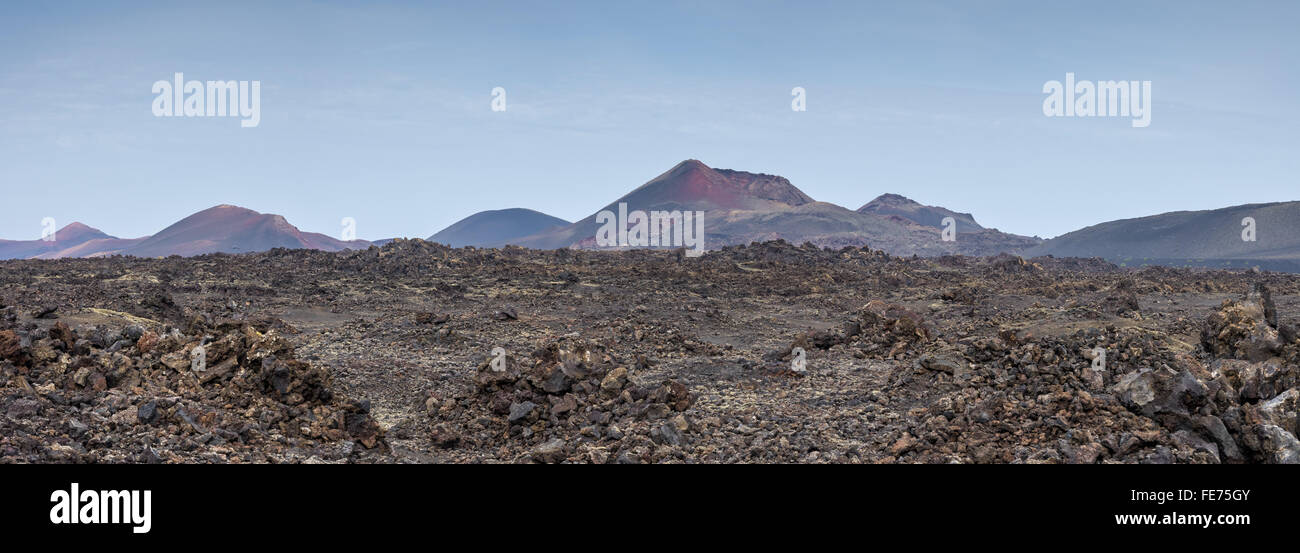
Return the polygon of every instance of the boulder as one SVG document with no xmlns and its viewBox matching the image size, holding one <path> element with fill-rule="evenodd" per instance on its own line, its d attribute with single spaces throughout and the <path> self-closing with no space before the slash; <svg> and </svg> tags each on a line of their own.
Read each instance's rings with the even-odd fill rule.
<svg viewBox="0 0 1300 553">
<path fill-rule="evenodd" d="M 1122 376 L 1116 384 L 1112 386 L 1111 391 L 1122 404 L 1134 412 L 1161 422 L 1170 429 L 1181 426 L 1187 421 L 1188 415 L 1201 407 L 1207 399 L 1207 388 L 1186 370 L 1180 371 L 1145 368 Z"/>
</svg>

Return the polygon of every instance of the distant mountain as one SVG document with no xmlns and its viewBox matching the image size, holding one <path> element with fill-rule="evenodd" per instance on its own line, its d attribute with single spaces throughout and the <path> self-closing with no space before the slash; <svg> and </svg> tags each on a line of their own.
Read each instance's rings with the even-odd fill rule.
<svg viewBox="0 0 1300 553">
<path fill-rule="evenodd" d="M 52 242 L 40 239 L 32 240 L 0 240 L 0 259 L 11 259 L 71 257 L 61 253 L 75 250 L 96 251 L 100 248 L 118 246 L 120 240 L 101 231 L 78 222 L 75 222 L 55 231 Z"/>
<path fill-rule="evenodd" d="M 697 160 L 687 160 L 607 205 L 604 209 L 615 213 L 619 203 L 626 203 L 628 210 L 705 211 L 706 248 L 781 238 L 794 243 L 811 242 L 822 247 L 869 246 L 898 254 L 940 255 L 950 253 L 985 255 L 1018 251 L 1037 244 L 1037 239 L 1012 235 L 980 227 L 969 215 L 923 206 L 926 210 L 963 217 L 969 226 L 958 225 L 958 240 L 944 243 L 937 227 L 891 213 L 857 212 L 833 204 L 816 201 L 781 176 L 711 168 Z M 594 249 L 599 226 L 594 214 L 568 226 L 538 233 L 518 240 L 519 245 L 543 249 L 573 247 Z M 894 195 L 889 205 L 905 206 L 916 203 Z M 881 201 L 863 207 L 884 206 L 885 202 Z M 907 211 L 924 221 L 928 219 Z"/>
<path fill-rule="evenodd" d="M 1212 210 L 1171 212 L 1152 216 L 1106 222 L 1058 236 L 1026 251 L 1027 256 L 1050 255 L 1058 257 L 1100 257 L 1115 262 L 1142 264 L 1209 266 L 1234 266 L 1233 260 L 1244 264 L 1254 262 L 1264 268 L 1275 265 L 1281 270 L 1293 270 L 1300 261 L 1300 202 L 1288 202 L 1242 205 Z M 1243 218 L 1252 217 L 1255 223 L 1255 241 L 1243 241 Z"/>
<path fill-rule="evenodd" d="M 690 210 L 706 211 L 706 233 L 714 232 L 717 224 L 709 222 L 721 221 L 723 214 L 736 210 L 762 212 L 789 208 L 814 201 L 785 179 L 779 176 L 713 169 L 694 159 L 684 161 L 607 205 L 602 209 L 615 212 L 619 203 L 626 203 L 629 210 Z M 594 246 L 595 236 L 600 226 L 595 220 L 598 212 L 565 227 L 535 234 L 521 239 L 519 245 L 541 249 Z"/>
<path fill-rule="evenodd" d="M 623 201 L 632 206 L 679 206 L 683 209 L 702 210 L 761 210 L 779 206 L 796 206 L 813 202 L 812 198 L 780 176 L 723 169 L 714 169 L 697 160 L 692 159 L 681 162 L 669 170 L 615 201 L 613 205 Z"/>
<path fill-rule="evenodd" d="M 370 243 L 363 240 L 343 241 L 318 233 L 302 232 L 279 215 L 261 213 L 232 205 L 220 205 L 194 214 L 117 253 L 139 257 L 157 257 L 173 255 L 190 256 L 212 253 L 239 253 L 263 251 L 275 248 L 298 248 L 334 251 L 369 248 Z"/>
<path fill-rule="evenodd" d="M 472 246 L 477 247 L 500 247 L 512 243 L 512 240 L 542 232 L 557 227 L 569 225 L 568 221 L 529 209 L 513 208 L 509 209 L 482 211 L 465 218 L 449 226 L 430 237 L 428 241 L 446 244 L 452 247 Z"/>
<path fill-rule="evenodd" d="M 220 205 L 191 215 L 151 236 L 131 239 L 121 239 L 80 223 L 73 223 L 55 232 L 54 241 L 34 240 L 0 240 L 0 259 L 48 259 L 128 255 L 140 257 L 189 256 L 220 252 L 229 253 L 255 252 L 280 247 L 333 251 L 368 248 L 372 243 L 363 240 L 343 241 L 320 233 L 302 232 L 278 215 L 261 213 L 232 205 Z"/>
<path fill-rule="evenodd" d="M 65 249 L 44 253 L 34 258 L 41 259 L 79 258 L 107 256 L 117 254 L 123 250 L 143 241 L 146 237 L 132 239 L 110 238 L 112 237 L 89 240 Z"/>
<path fill-rule="evenodd" d="M 969 213 L 958 213 L 942 207 L 928 206 L 897 194 L 888 193 L 880 196 L 859 208 L 856 212 L 885 216 L 896 216 L 904 218 L 921 225 L 937 228 L 943 228 L 943 219 L 947 217 L 953 217 L 956 224 L 956 231 L 961 232 L 983 229 Z"/>
</svg>

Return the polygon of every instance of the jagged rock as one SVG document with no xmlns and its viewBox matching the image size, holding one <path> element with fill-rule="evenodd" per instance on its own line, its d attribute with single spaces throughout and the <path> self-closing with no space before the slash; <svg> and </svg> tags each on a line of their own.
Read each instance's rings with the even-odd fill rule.
<svg viewBox="0 0 1300 553">
<path fill-rule="evenodd" d="M 1222 460 L 1228 462 L 1240 462 L 1245 460 L 1240 448 L 1223 422 L 1219 417 L 1211 416 L 1202 416 L 1195 419 L 1200 431 L 1201 435 L 1205 436 L 1218 445 L 1218 453 L 1222 453 Z"/>
<path fill-rule="evenodd" d="M 509 415 L 507 420 L 512 423 L 527 419 L 531 415 L 538 405 L 530 401 L 524 402 L 511 404 L 509 408 Z"/>
<path fill-rule="evenodd" d="M 151 424 L 157 417 L 158 402 L 155 400 L 151 400 L 139 406 L 137 413 L 137 421 L 142 424 Z"/>
<path fill-rule="evenodd" d="M 1256 427 L 1256 432 L 1260 439 L 1261 449 L 1268 461 L 1277 464 L 1300 464 L 1300 441 L 1291 433 L 1279 427 L 1272 425 L 1260 425 Z"/>
<path fill-rule="evenodd" d="M 1300 431 L 1300 392 L 1300 388 L 1291 388 L 1273 398 L 1258 404 L 1258 410 L 1261 418 L 1268 424 L 1274 425 L 1294 434 Z"/>
<path fill-rule="evenodd" d="M 1134 283 L 1132 279 L 1125 279 L 1117 283 L 1111 294 L 1103 301 L 1102 310 L 1119 315 L 1123 315 L 1141 310 L 1138 298 L 1134 288 Z"/>
<path fill-rule="evenodd" d="M 539 461 L 547 463 L 556 463 L 564 460 L 566 453 L 566 444 L 565 440 L 559 438 L 555 438 L 540 445 L 533 450 L 534 458 Z"/>
<path fill-rule="evenodd" d="M 958 379 L 964 379 L 968 371 L 967 364 L 957 356 L 953 354 L 925 354 L 918 358 L 915 363 L 918 367 L 930 370 L 942 372 L 953 376 Z"/>
<path fill-rule="evenodd" d="M 1168 426 L 1177 426 L 1184 422 L 1187 416 L 1200 408 L 1206 400 L 1207 392 L 1206 387 L 1187 371 L 1175 372 L 1171 370 L 1142 369 L 1125 375 L 1112 387 L 1112 391 L 1122 404 L 1132 410 L 1149 418 L 1160 420 Z"/>
<path fill-rule="evenodd" d="M 20 344 L 20 340 L 12 330 L 2 330 L 0 333 L 0 359 L 6 359 L 16 361 L 21 350 Z"/>
<path fill-rule="evenodd" d="M 1277 330 L 1266 320 L 1266 309 L 1259 301 L 1243 300 L 1239 301 L 1225 300 L 1218 310 L 1207 319 L 1202 329 L 1201 342 L 1206 350 L 1221 358 L 1242 359 L 1253 361 L 1263 361 L 1277 354 L 1283 345 Z"/>
<path fill-rule="evenodd" d="M 1211 374 L 1215 377 L 1222 376 L 1231 389 L 1236 391 L 1240 401 L 1248 402 L 1271 398 L 1288 389 L 1300 385 L 1300 372 L 1295 365 L 1284 365 L 1275 358 L 1262 362 L 1251 362 L 1239 360 L 1217 360 L 1210 366 Z"/>
<path fill-rule="evenodd" d="M 1217 446 L 1194 433 L 1187 430 L 1179 430 L 1173 434 L 1173 439 L 1175 443 L 1194 451 L 1203 451 L 1209 455 L 1213 463 L 1217 464 L 1220 463 L 1219 451 Z"/>
<path fill-rule="evenodd" d="M 627 376 L 628 372 L 626 368 L 622 367 L 618 367 L 609 372 L 602 380 L 600 386 L 603 391 L 609 394 L 614 395 L 621 391 L 627 383 Z"/>
<path fill-rule="evenodd" d="M 42 406 L 38 400 L 27 398 L 22 398 L 15 401 L 9 405 L 6 415 L 12 418 L 25 418 L 34 416 L 40 413 Z"/>
</svg>

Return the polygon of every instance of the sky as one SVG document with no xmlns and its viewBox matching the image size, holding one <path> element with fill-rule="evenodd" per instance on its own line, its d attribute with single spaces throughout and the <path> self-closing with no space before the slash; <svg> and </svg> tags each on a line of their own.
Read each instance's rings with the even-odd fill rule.
<svg viewBox="0 0 1300 553">
<path fill-rule="evenodd" d="M 1300 2 L 995 1 L 655 2 L 132 2 L 118 7 L 106 2 L 3 3 L 0 13 L 0 239 L 39 239 L 46 216 L 61 226 L 77 220 L 119 237 L 147 236 L 196 211 L 224 203 L 282 215 L 303 230 L 339 236 L 343 217 L 353 218 L 358 238 L 425 237 L 477 211 L 524 206 L 570 220 L 579 220 L 685 159 L 698 159 L 712 167 L 782 175 L 813 198 L 855 209 L 885 192 L 971 214 L 985 227 L 1046 238 L 1109 220 L 1259 202 L 1300 200 L 1300 62 Z M 1049 117 L 1043 114 L 1044 84 L 1068 74 L 1079 80 L 1151 81 L 1151 125 L 1137 129 L 1124 117 Z M 188 80 L 260 81 L 260 124 L 249 129 L 231 117 L 155 117 L 153 84 L 179 72 Z M 806 90 L 806 111 L 791 110 L 793 87 Z M 496 86 L 505 89 L 505 111 L 491 109 Z"/>
</svg>

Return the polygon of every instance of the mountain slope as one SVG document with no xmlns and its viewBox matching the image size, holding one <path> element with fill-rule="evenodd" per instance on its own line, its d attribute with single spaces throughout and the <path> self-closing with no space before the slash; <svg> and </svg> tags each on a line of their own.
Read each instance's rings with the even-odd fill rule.
<svg viewBox="0 0 1300 553">
<path fill-rule="evenodd" d="M 189 256 L 220 252 L 229 253 L 257 252 L 277 248 L 304 248 L 336 251 L 369 247 L 369 243 L 361 240 L 346 242 L 316 233 L 305 233 L 288 223 L 281 215 L 265 214 L 232 205 L 221 205 L 195 213 L 118 253 L 140 257 L 157 257 L 173 255 Z"/>
<path fill-rule="evenodd" d="M 479 247 L 499 247 L 509 244 L 512 240 L 545 231 L 552 228 L 570 225 L 568 221 L 529 209 L 517 208 L 483 211 L 465 218 L 447 227 L 430 237 L 428 241 L 446 244 L 452 247 L 474 246 Z"/>
<path fill-rule="evenodd" d="M 901 217 L 921 225 L 943 229 L 943 218 L 953 217 L 956 222 L 956 228 L 959 233 L 984 228 L 976 222 L 971 214 L 955 212 L 942 207 L 924 205 L 898 194 L 886 193 L 859 208 L 856 212 L 885 216 L 893 215 Z"/>
<path fill-rule="evenodd" d="M 716 170 L 695 159 L 684 161 L 607 205 L 601 209 L 616 212 L 619 203 L 627 203 L 627 210 L 706 211 L 706 233 L 710 233 L 710 221 L 721 220 L 721 215 L 735 210 L 760 212 L 784 209 L 813 202 L 811 198 L 782 177 L 771 175 L 728 170 Z M 568 226 L 528 236 L 519 241 L 519 245 L 542 249 L 564 248 L 590 240 L 592 244 L 599 225 L 594 214 Z"/>
<path fill-rule="evenodd" d="M 112 237 L 89 240 L 68 248 L 45 253 L 33 257 L 37 259 L 52 259 L 98 257 L 112 255 L 119 253 L 123 250 L 143 241 L 146 237 L 132 239 L 110 238 Z"/>
<path fill-rule="evenodd" d="M 1174 262 L 1216 266 L 1213 260 L 1253 260 L 1300 261 L 1300 201 L 1278 203 L 1250 204 L 1212 210 L 1171 212 L 1152 216 L 1106 222 L 1062 235 L 1026 251 L 1026 255 L 1053 255 L 1059 257 L 1101 257 L 1112 261 L 1151 260 L 1167 264 Z M 1242 240 L 1243 220 L 1247 217 L 1254 218 L 1256 227 L 1256 240 L 1252 242 Z"/>
<path fill-rule="evenodd" d="M 979 227 L 971 216 L 937 208 L 926 209 L 965 218 L 969 226 L 958 225 L 958 239 L 954 242 L 942 242 L 937 220 L 932 226 L 891 213 L 861 212 L 814 200 L 783 177 L 723 169 L 713 169 L 697 160 L 686 160 L 603 208 L 616 213 L 618 203 L 627 203 L 627 210 L 704 211 L 705 248 L 780 238 L 795 243 L 809 242 L 824 247 L 867 246 L 902 255 L 940 255 L 954 253 L 985 255 L 1018 251 L 1037 244 L 1037 239 L 1017 236 Z M 519 240 L 518 245 L 543 249 L 574 247 L 596 248 L 596 213 L 568 226 L 539 233 Z"/>
</svg>

